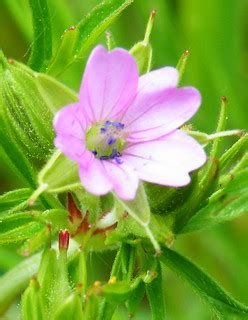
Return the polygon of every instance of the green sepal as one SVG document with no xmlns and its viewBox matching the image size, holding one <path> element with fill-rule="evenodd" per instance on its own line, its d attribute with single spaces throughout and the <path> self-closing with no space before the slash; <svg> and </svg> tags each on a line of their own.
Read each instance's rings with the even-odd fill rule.
<svg viewBox="0 0 248 320">
<path fill-rule="evenodd" d="M 151 231 L 150 226 L 150 222 L 151 214 L 149 204 L 146 193 L 145 189 L 142 183 L 141 182 L 136 193 L 136 195 L 135 199 L 130 201 L 126 201 L 121 199 L 117 196 L 115 194 L 115 197 L 117 205 L 119 204 L 121 215 L 125 211 L 129 214 L 136 223 L 138 225 L 138 229 L 141 228 L 145 234 L 150 240 L 156 252 L 159 253 L 160 250 L 159 245 L 152 232 Z M 133 227 L 135 228 L 135 223 Z"/>
<path fill-rule="evenodd" d="M 56 150 L 43 168 L 38 175 L 38 188 L 32 195 L 29 200 L 30 204 L 33 204 L 40 195 L 45 191 L 54 193 L 58 193 L 68 191 L 81 186 L 79 181 L 78 170 L 78 165 L 63 155 L 60 151 Z"/>
<path fill-rule="evenodd" d="M 25 154 L 35 158 L 44 158 L 44 155 L 48 154 L 52 146 L 53 135 L 52 122 L 53 114 L 40 95 L 33 77 L 21 64 L 16 65 L 8 62 L 1 52 L 0 61 L 1 59 L 0 82 L 0 115 L 2 119 L 6 124 L 7 130 L 14 135 L 16 140 Z"/>
<path fill-rule="evenodd" d="M 152 29 L 154 18 L 156 14 L 156 11 L 152 11 L 148 22 L 145 34 L 144 40 L 137 43 L 130 49 L 130 53 L 135 59 L 137 63 L 138 69 L 140 75 L 144 74 L 150 71 L 151 70 L 152 56 L 152 47 L 149 42 L 149 40 Z"/>
<path fill-rule="evenodd" d="M 82 303 L 78 294 L 74 293 L 69 296 L 59 308 L 56 312 L 54 316 L 54 320 L 65 320 L 80 319 L 84 319 L 84 316 L 82 308 Z"/>
<path fill-rule="evenodd" d="M 37 277 L 38 281 L 40 285 L 40 293 L 42 304 L 43 310 L 46 317 L 53 317 L 56 311 L 70 294 L 71 292 L 68 279 L 67 266 L 66 251 L 61 251 L 57 258 L 57 252 L 53 249 L 48 249 L 44 251 L 41 262 Z"/>
<path fill-rule="evenodd" d="M 140 75 L 144 74 L 150 71 L 151 67 L 152 57 L 152 48 L 150 44 L 143 41 L 136 43 L 130 50 L 130 54 L 134 57 L 137 63 L 138 69 Z"/>
<path fill-rule="evenodd" d="M 22 296 L 21 303 L 22 310 L 21 311 L 23 320 L 31 320 L 29 319 L 38 320 L 43 320 L 44 318 L 42 311 L 41 301 L 39 293 L 39 284 L 36 278 L 32 278 L 30 281 L 28 288 L 27 288 Z"/>
</svg>

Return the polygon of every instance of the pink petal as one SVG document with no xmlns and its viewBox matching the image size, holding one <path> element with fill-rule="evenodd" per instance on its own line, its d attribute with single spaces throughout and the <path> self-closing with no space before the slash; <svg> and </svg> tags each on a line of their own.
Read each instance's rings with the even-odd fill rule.
<svg viewBox="0 0 248 320">
<path fill-rule="evenodd" d="M 54 128 L 57 135 L 54 141 L 55 146 L 63 152 L 67 156 L 71 159 L 80 163 L 83 161 L 83 155 L 85 151 L 84 138 L 86 125 L 84 116 L 80 110 L 80 106 L 77 104 L 71 104 L 61 109 L 56 115 L 54 119 Z"/>
<path fill-rule="evenodd" d="M 164 68 L 157 69 L 143 75 L 139 78 L 138 88 L 138 92 L 147 93 L 151 93 L 167 89 L 168 88 L 173 88 L 177 86 L 179 76 L 178 71 L 176 68 L 172 67 L 162 67 Z"/>
<path fill-rule="evenodd" d="M 132 167 L 125 164 L 126 163 L 118 164 L 117 164 L 111 161 L 103 161 L 103 164 L 106 170 L 108 176 L 113 186 L 113 188 L 117 195 L 121 198 L 125 200 L 131 200 L 135 198 L 135 196 L 138 186 L 139 181 L 137 173 Z"/>
<path fill-rule="evenodd" d="M 202 147 L 192 138 L 179 130 L 176 131 L 157 140 L 134 144 L 127 148 L 122 159 L 132 166 L 137 170 L 140 179 L 158 184 L 177 187 L 187 185 L 190 181 L 189 172 L 198 168 L 203 165 L 206 160 L 206 156 Z"/>
<path fill-rule="evenodd" d="M 122 114 L 134 98 L 137 91 L 138 79 L 138 73 L 136 63 L 133 57 L 125 50 L 118 48 L 110 52 L 108 52 L 103 46 L 97 46 L 93 51 L 88 61 L 80 91 L 80 101 L 91 122 L 96 122 L 100 120 L 106 120 L 113 119 L 118 114 Z"/>
<path fill-rule="evenodd" d="M 129 134 L 129 141 L 146 141 L 155 139 L 171 132 L 179 127 L 191 118 L 195 114 L 199 107 L 201 102 L 201 98 L 199 92 L 195 89 L 191 87 L 185 87 L 181 88 L 173 88 L 162 91 L 147 93 L 140 92 L 133 103 L 129 108 L 127 113 L 124 117 L 122 121 L 126 125 L 126 130 Z"/>
<path fill-rule="evenodd" d="M 69 158 L 74 161 L 80 163 L 84 162 L 84 154 L 86 150 L 84 143 L 79 139 L 72 136 L 64 135 L 59 135 L 55 138 L 54 142 L 55 146 L 61 151 Z"/>
<path fill-rule="evenodd" d="M 112 183 L 109 178 L 103 165 L 103 161 L 96 159 L 92 153 L 92 157 L 91 160 L 86 167 L 81 167 L 80 165 L 79 171 L 80 179 L 83 185 L 87 191 L 96 195 L 103 195 L 109 192 L 112 188 Z"/>
<path fill-rule="evenodd" d="M 66 135 L 76 137 L 80 139 L 84 139 L 84 134 L 86 127 L 86 120 L 84 115 L 81 110 L 81 106 L 77 103 L 73 104 L 71 104 L 63 108 L 57 112 L 54 118 L 53 124 L 55 131 L 57 135 Z"/>
</svg>

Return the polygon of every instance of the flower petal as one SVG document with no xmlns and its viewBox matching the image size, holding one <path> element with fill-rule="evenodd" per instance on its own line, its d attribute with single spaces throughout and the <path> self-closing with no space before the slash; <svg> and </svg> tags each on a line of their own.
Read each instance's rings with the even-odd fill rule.
<svg viewBox="0 0 248 320">
<path fill-rule="evenodd" d="M 180 130 L 177 130 L 172 133 L 157 140 L 140 143 L 137 143 L 128 147 L 123 155 L 123 159 L 137 170 L 140 179 L 158 184 L 177 187 L 187 185 L 190 181 L 190 177 L 188 173 L 202 166 L 206 160 L 206 155 L 202 147 L 191 137 Z"/>
<path fill-rule="evenodd" d="M 138 88 L 138 92 L 147 93 L 151 92 L 150 93 L 167 89 L 168 88 L 172 88 L 176 87 L 179 78 L 179 74 L 177 69 L 173 67 L 162 67 L 164 68 L 157 69 L 143 75 L 139 78 Z"/>
<path fill-rule="evenodd" d="M 64 135 L 71 136 L 75 137 L 79 139 L 83 139 L 86 126 L 86 121 L 84 115 L 81 111 L 81 106 L 77 103 L 73 104 L 71 104 L 63 108 L 57 112 L 54 118 L 53 124 L 55 131 L 57 135 Z"/>
<path fill-rule="evenodd" d="M 88 165 L 89 166 L 84 167 L 80 166 L 79 171 L 79 173 L 80 179 L 82 183 L 86 190 L 96 195 L 103 195 L 109 192 L 112 188 L 112 184 L 109 178 L 103 165 L 103 161 L 96 159 L 92 153 L 92 157 Z"/>
<path fill-rule="evenodd" d="M 66 156 L 75 161 L 80 163 L 84 160 L 83 155 L 85 151 L 84 138 L 86 125 L 84 115 L 80 110 L 80 106 L 77 104 L 71 104 L 61 109 L 56 115 L 54 119 L 54 128 L 57 135 L 54 141 L 55 146 L 63 152 Z"/>
<path fill-rule="evenodd" d="M 80 163 L 84 162 L 84 154 L 86 150 L 85 147 L 84 143 L 79 139 L 72 136 L 64 135 L 59 135 L 55 138 L 54 142 L 55 146 L 61 151 L 69 158 L 74 161 Z"/>
<path fill-rule="evenodd" d="M 123 199 L 126 200 L 131 200 L 135 198 L 135 196 L 138 186 L 139 181 L 137 173 L 132 167 L 125 164 L 126 163 L 117 164 L 111 161 L 103 161 L 103 164 L 106 170 L 108 176 L 111 182 L 112 182 L 113 188 L 118 196 Z"/>
<path fill-rule="evenodd" d="M 194 115 L 200 106 L 201 98 L 199 92 L 195 89 L 191 87 L 184 87 L 182 88 L 173 88 L 162 91 L 147 93 L 140 92 L 124 117 L 122 121 L 125 124 L 126 130 L 129 134 L 129 141 L 146 141 L 158 138 L 173 131 L 182 125 Z"/>
<path fill-rule="evenodd" d="M 136 63 L 134 59 L 126 50 L 118 48 L 110 52 L 108 52 L 103 46 L 97 46 L 93 51 L 88 61 L 80 91 L 80 101 L 91 122 L 96 122 L 102 120 L 106 120 L 113 119 L 118 114 L 123 113 L 134 98 L 137 91 L 138 81 L 138 73 Z"/>
</svg>

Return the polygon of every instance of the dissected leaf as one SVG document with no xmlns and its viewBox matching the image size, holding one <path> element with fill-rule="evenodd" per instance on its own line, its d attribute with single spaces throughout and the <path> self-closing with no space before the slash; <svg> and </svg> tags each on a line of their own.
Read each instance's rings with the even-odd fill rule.
<svg viewBox="0 0 248 320">
<path fill-rule="evenodd" d="M 27 200 L 30 196 L 32 194 L 33 190 L 28 188 L 25 188 L 21 189 L 17 189 L 6 193 L 0 196 L 0 213 L 7 210 L 12 209 L 17 206 L 20 206 L 21 204 L 25 204 Z"/>
</svg>

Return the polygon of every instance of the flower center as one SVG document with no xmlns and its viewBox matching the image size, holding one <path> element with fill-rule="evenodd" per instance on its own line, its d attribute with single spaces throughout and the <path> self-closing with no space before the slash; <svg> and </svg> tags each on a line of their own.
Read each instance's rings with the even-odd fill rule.
<svg viewBox="0 0 248 320">
<path fill-rule="evenodd" d="M 87 131 L 86 136 L 86 145 L 87 149 L 91 151 L 95 156 L 101 160 L 105 160 L 114 159 L 119 163 L 121 163 L 121 153 L 124 148 L 125 142 L 123 138 L 123 134 L 124 124 L 119 122 L 107 121 L 103 124 L 99 123 L 94 125 Z"/>
</svg>

